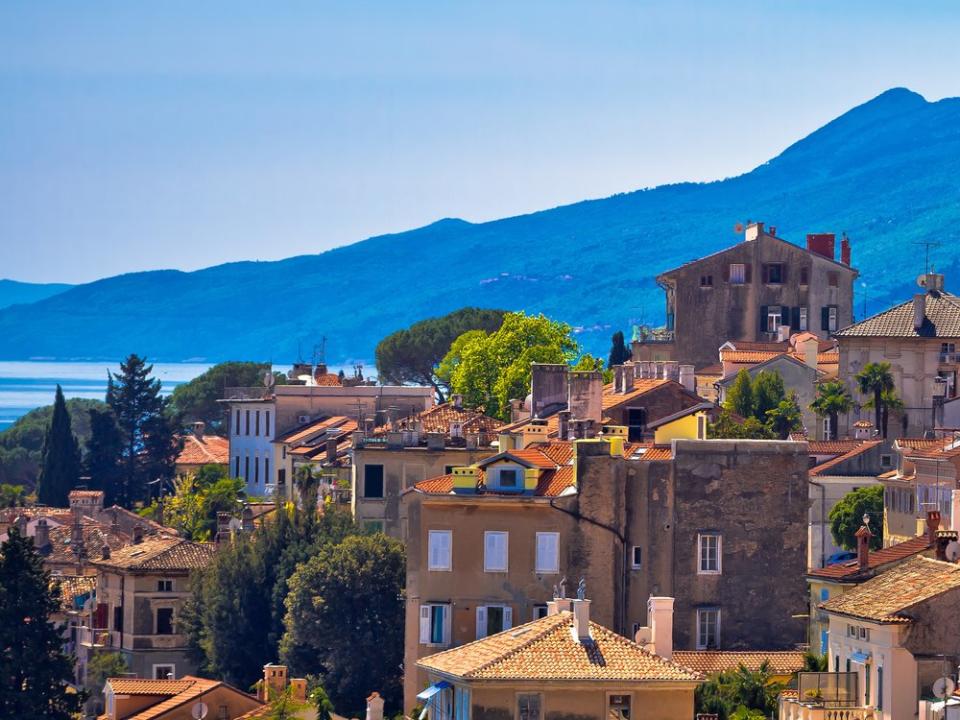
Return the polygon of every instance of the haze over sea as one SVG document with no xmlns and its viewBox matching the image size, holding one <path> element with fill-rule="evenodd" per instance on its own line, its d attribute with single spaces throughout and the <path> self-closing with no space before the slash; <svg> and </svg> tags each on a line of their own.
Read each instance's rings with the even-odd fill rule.
<svg viewBox="0 0 960 720">
<path fill-rule="evenodd" d="M 108 371 L 119 372 L 119 362 L 112 364 L 105 362 L 52 362 L 38 361 L 8 362 L 0 361 L 0 431 L 6 429 L 20 417 L 35 408 L 53 403 L 56 385 L 60 383 L 66 398 L 87 398 L 103 400 L 105 396 Z M 192 363 L 156 363 L 153 367 L 153 376 L 161 381 L 163 394 L 170 394 L 175 387 L 196 377 L 209 368 L 210 364 Z"/>
</svg>

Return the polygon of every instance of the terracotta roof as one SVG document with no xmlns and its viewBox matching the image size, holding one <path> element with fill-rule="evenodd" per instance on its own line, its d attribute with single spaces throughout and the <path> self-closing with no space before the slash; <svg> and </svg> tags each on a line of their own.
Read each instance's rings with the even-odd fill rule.
<svg viewBox="0 0 960 720">
<path fill-rule="evenodd" d="M 81 532 L 83 540 L 84 557 L 88 559 L 100 557 L 101 549 L 106 545 L 114 551 L 124 547 L 130 539 L 130 535 L 113 530 L 110 526 L 95 521 L 84 516 L 81 520 Z M 73 534 L 73 523 L 49 528 L 50 549 L 44 553 L 44 561 L 52 563 L 77 563 L 77 555 L 72 544 Z"/>
<path fill-rule="evenodd" d="M 105 493 L 101 490 L 84 490 L 74 489 L 69 492 L 68 498 L 83 498 L 94 499 L 102 497 Z"/>
<path fill-rule="evenodd" d="M 754 364 L 766 361 L 787 353 L 781 350 L 775 351 L 734 351 L 722 350 L 721 355 L 722 361 L 738 364 Z"/>
<path fill-rule="evenodd" d="M 590 623 L 591 641 L 582 644 L 574 639 L 572 632 L 573 621 L 571 612 L 561 612 L 464 645 L 420 659 L 416 665 L 424 669 L 460 678 L 482 680 L 525 680 L 536 681 L 559 680 L 606 680 L 623 682 L 666 681 L 697 683 L 703 679 L 700 674 L 650 653 L 631 641 L 595 623 Z"/>
<path fill-rule="evenodd" d="M 164 698 L 151 706 L 127 716 L 122 720 L 154 720 L 189 703 L 197 701 L 210 692 L 219 688 L 226 688 L 256 704 L 263 707 L 261 702 L 255 697 L 239 690 L 221 681 L 213 680 L 191 676 L 186 676 L 175 680 L 151 680 L 131 678 L 111 678 L 107 680 L 116 695 L 137 695 Z"/>
<path fill-rule="evenodd" d="M 835 334 L 839 337 L 897 337 L 956 338 L 960 337 L 960 299 L 947 292 L 928 291 L 925 295 L 925 319 L 919 331 L 914 328 L 913 299 L 843 329 Z"/>
<path fill-rule="evenodd" d="M 672 450 L 672 446 L 662 445 L 635 444 L 630 448 L 630 454 L 628 455 L 625 448 L 625 456 L 633 460 L 654 461 L 664 461 L 673 459 Z"/>
<path fill-rule="evenodd" d="M 902 623 L 911 621 L 909 609 L 917 604 L 953 590 L 960 589 L 960 565 L 917 556 L 820 605 L 826 611 L 883 623 Z"/>
<path fill-rule="evenodd" d="M 947 445 L 949 441 L 945 439 L 909 438 L 898 438 L 895 442 L 898 448 L 908 450 L 925 450 L 941 448 Z"/>
<path fill-rule="evenodd" d="M 741 665 L 752 671 L 757 671 L 764 662 L 768 663 L 771 672 L 780 675 L 796 673 L 804 668 L 804 653 L 800 651 L 731 651 L 710 650 L 706 651 L 673 651 L 673 662 L 692 669 L 704 675 L 711 675 L 736 669 Z"/>
<path fill-rule="evenodd" d="M 639 397 L 651 391 L 667 384 L 675 382 L 671 380 L 659 378 L 634 378 L 632 390 L 626 393 L 618 393 L 614 392 L 614 384 L 610 383 L 603 386 L 601 402 L 602 410 L 606 411 L 612 408 Z"/>
<path fill-rule="evenodd" d="M 109 559 L 92 559 L 91 563 L 99 567 L 137 571 L 168 570 L 190 570 L 204 567 L 215 554 L 215 546 L 207 543 L 195 543 L 181 538 L 162 536 L 145 538 L 141 543 L 128 545 L 112 553 Z"/>
<path fill-rule="evenodd" d="M 723 372 L 723 367 L 721 363 L 716 363 L 695 371 L 695 376 L 722 376 Z"/>
<path fill-rule="evenodd" d="M 321 386 L 338 387 L 342 385 L 340 378 L 337 374 L 329 373 L 319 374 L 314 376 L 314 381 L 317 386 Z"/>
<path fill-rule="evenodd" d="M 516 449 L 505 451 L 500 455 L 507 455 L 533 467 L 544 469 L 553 469 L 559 464 L 546 455 L 538 449 L 532 448 L 527 448 L 523 449 Z M 477 465 L 484 467 L 495 457 L 500 457 L 498 456 L 482 459 Z"/>
<path fill-rule="evenodd" d="M 289 444 L 295 444 L 308 441 L 317 435 L 322 433 L 326 434 L 330 430 L 337 430 L 341 432 L 353 432 L 357 427 L 356 421 L 344 416 L 333 416 L 318 419 L 296 427 L 278 436 L 273 442 Z"/>
<path fill-rule="evenodd" d="M 163 679 L 156 680 L 152 679 L 128 678 L 109 678 L 108 682 L 116 694 L 133 695 L 175 695 L 195 685 L 195 678 L 186 675 L 184 678 L 175 680 Z"/>
<path fill-rule="evenodd" d="M 830 472 L 843 463 L 880 445 L 882 441 L 877 440 L 873 441 L 862 441 L 858 443 L 858 446 L 851 449 L 845 453 L 826 461 L 810 469 L 809 474 L 812 476 L 822 476 L 830 474 Z M 860 475 L 860 473 L 855 474 Z"/>
<path fill-rule="evenodd" d="M 846 453 L 860 445 L 862 441 L 856 440 L 844 440 L 822 441 L 808 440 L 809 454 L 814 455 L 828 455 L 826 454 L 838 455 Z"/>
<path fill-rule="evenodd" d="M 397 429 L 412 429 L 419 426 L 421 432 L 441 432 L 449 434 L 452 423 L 461 423 L 464 432 L 494 432 L 503 425 L 501 421 L 475 410 L 456 406 L 451 402 L 437 405 L 417 414 L 398 420 L 396 424 Z M 378 435 L 393 430 L 393 424 L 389 423 L 376 430 Z"/>
<path fill-rule="evenodd" d="M 61 592 L 61 605 L 64 610 L 71 610 L 76 609 L 74 606 L 74 599 L 93 592 L 95 590 L 97 579 L 95 575 L 53 575 L 51 578 L 51 585 L 59 585 Z"/>
<path fill-rule="evenodd" d="M 175 465 L 195 465 L 214 464 L 227 465 L 229 461 L 229 439 L 215 435 L 204 435 L 202 439 L 193 434 L 182 435 L 183 446 L 176 460 Z"/>
<path fill-rule="evenodd" d="M 929 550 L 931 546 L 926 536 L 919 536 L 910 540 L 878 550 L 869 552 L 868 563 L 866 570 L 861 570 L 856 559 L 808 571 L 808 577 L 854 582 L 865 577 L 869 577 L 878 569 L 891 564 L 897 563 Z"/>
<path fill-rule="evenodd" d="M 785 341 L 781 342 L 743 341 L 728 341 L 732 345 L 735 351 L 762 351 L 776 353 L 781 353 L 789 350 L 789 342 Z"/>
</svg>

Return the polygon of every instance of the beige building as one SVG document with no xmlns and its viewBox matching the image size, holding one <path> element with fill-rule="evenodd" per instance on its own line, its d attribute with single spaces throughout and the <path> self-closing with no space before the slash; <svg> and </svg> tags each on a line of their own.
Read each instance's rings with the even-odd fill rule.
<svg viewBox="0 0 960 720">
<path fill-rule="evenodd" d="M 910 300 L 841 330 L 837 334 L 840 351 L 840 376 L 848 385 L 852 395 L 861 405 L 869 399 L 859 393 L 855 377 L 868 363 L 885 362 L 890 364 L 898 397 L 904 403 L 904 411 L 890 414 L 888 437 L 921 437 L 926 432 L 942 425 L 943 403 L 957 397 L 957 371 L 960 360 L 956 347 L 960 341 L 960 299 L 944 290 L 944 277 L 939 274 L 931 273 L 921 277 L 921 290 Z M 852 412 L 846 419 L 848 428 L 861 417 L 873 419 L 875 413 L 871 408 Z"/>
<path fill-rule="evenodd" d="M 358 428 L 356 420 L 342 415 L 317 419 L 281 434 L 273 441 L 274 451 L 274 466 L 277 470 L 278 487 L 290 488 L 295 493 L 297 473 L 303 468 L 310 468 L 314 475 L 320 477 L 320 493 L 318 499 L 322 501 L 329 497 L 336 503 L 345 503 L 349 497 L 351 475 L 353 436 Z"/>
<path fill-rule="evenodd" d="M 225 470 L 229 470 L 229 442 L 227 438 L 205 432 L 205 422 L 193 422 L 193 432 L 185 434 L 180 437 L 181 449 L 175 461 L 175 475 L 181 478 L 194 474 L 205 465 L 216 465 L 221 467 Z"/>
<path fill-rule="evenodd" d="M 584 720 L 628 720 L 635 717 L 647 720 L 671 720 L 694 717 L 694 691 L 703 679 L 698 673 L 672 662 L 672 598 L 651 598 L 653 622 L 641 646 L 590 620 L 590 599 L 553 599 L 544 617 L 492 635 L 464 647 L 448 650 L 421 659 L 416 665 L 426 677 L 427 687 L 419 692 L 416 699 L 425 704 L 430 720 L 467 720 L 569 718 Z"/>
<path fill-rule="evenodd" d="M 207 707 L 207 718 L 214 720 L 234 720 L 264 706 L 260 700 L 224 682 L 186 675 L 180 678 L 158 679 L 126 678 L 109 678 L 104 689 L 106 710 L 99 720 L 190 720 L 198 716 L 192 714 L 195 706 L 201 703 Z"/>
</svg>

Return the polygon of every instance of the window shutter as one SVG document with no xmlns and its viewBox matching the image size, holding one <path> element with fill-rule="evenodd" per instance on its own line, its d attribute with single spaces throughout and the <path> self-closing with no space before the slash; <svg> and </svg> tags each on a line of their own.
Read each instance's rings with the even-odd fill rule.
<svg viewBox="0 0 960 720">
<path fill-rule="evenodd" d="M 722 270 L 722 277 L 725 282 L 729 282 L 730 276 L 730 268 L 729 263 L 724 263 Z"/>
<path fill-rule="evenodd" d="M 497 536 L 491 533 L 485 534 L 484 543 L 485 568 L 491 568 L 495 567 L 496 563 L 495 549 Z"/>
<path fill-rule="evenodd" d="M 781 264 L 781 283 L 786 284 L 788 280 L 788 264 L 785 262 Z"/>
<path fill-rule="evenodd" d="M 752 283 L 752 263 L 745 263 L 745 283 Z"/>
<path fill-rule="evenodd" d="M 487 610 L 486 606 L 480 606 L 478 605 L 476 609 L 476 638 L 479 639 L 486 637 L 487 631 Z"/>
<path fill-rule="evenodd" d="M 791 313 L 791 319 L 790 323 L 791 329 L 795 331 L 799 330 L 800 318 L 800 307 L 793 307 Z"/>
<path fill-rule="evenodd" d="M 451 642 L 452 630 L 452 607 L 448 605 L 439 606 L 442 613 L 443 621 L 443 643 L 448 646 Z"/>
<path fill-rule="evenodd" d="M 781 325 L 791 325 L 791 308 L 788 306 L 781 306 Z"/>
<path fill-rule="evenodd" d="M 759 314 L 759 332 L 762 333 L 767 332 L 768 312 L 768 306 L 761 306 Z"/>
<path fill-rule="evenodd" d="M 829 330 L 829 308 L 824 306 L 821 310 L 821 330 Z"/>
<path fill-rule="evenodd" d="M 509 630 L 512 626 L 512 607 L 506 605 L 503 609 L 503 630 Z"/>
<path fill-rule="evenodd" d="M 420 644 L 428 644 L 430 641 L 430 605 L 420 605 Z"/>
</svg>

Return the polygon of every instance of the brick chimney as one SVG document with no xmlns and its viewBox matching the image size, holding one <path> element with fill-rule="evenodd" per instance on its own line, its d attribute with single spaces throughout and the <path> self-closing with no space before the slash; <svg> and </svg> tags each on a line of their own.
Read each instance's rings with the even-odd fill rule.
<svg viewBox="0 0 960 720">
<path fill-rule="evenodd" d="M 202 421 L 197 421 L 193 423 L 193 434 L 197 439 L 202 441 L 204 437 L 205 433 L 205 423 Z"/>
<path fill-rule="evenodd" d="M 841 263 L 848 266 L 851 266 L 851 247 L 849 238 L 843 232 L 841 239 Z"/>
<path fill-rule="evenodd" d="M 462 409 L 463 405 L 463 398 L 462 394 L 453 394 L 451 397 L 451 403 L 455 409 Z"/>
<path fill-rule="evenodd" d="M 858 529 L 855 535 L 857 542 L 857 555 L 858 567 L 862 570 L 868 568 L 869 558 L 869 547 L 870 541 L 873 536 L 866 523 Z"/>
<path fill-rule="evenodd" d="M 914 295 L 913 302 L 913 324 L 914 330 L 918 331 L 922 328 L 925 318 L 925 305 L 926 293 L 919 293 Z"/>
<path fill-rule="evenodd" d="M 378 692 L 374 691 L 366 700 L 366 720 L 383 720 L 384 716 L 384 702 Z"/>
<path fill-rule="evenodd" d="M 935 545 L 937 541 L 938 532 L 941 522 L 941 513 L 936 510 L 929 510 L 926 515 L 927 540 L 930 545 Z"/>
<path fill-rule="evenodd" d="M 600 371 L 572 371 L 568 376 L 567 409 L 572 417 L 578 419 L 591 419 L 598 423 L 602 420 L 602 399 L 603 377 Z M 623 366 L 624 382 L 629 371 Z"/>
<path fill-rule="evenodd" d="M 650 633 L 652 650 L 655 654 L 668 660 L 672 659 L 673 641 L 673 629 L 674 597 L 656 597 L 652 596 L 648 599 L 647 614 L 647 620 L 650 625 Z"/>
<path fill-rule="evenodd" d="M 50 546 L 49 527 L 48 523 L 45 517 L 40 517 L 35 525 L 34 544 L 38 551 L 42 551 Z"/>
<path fill-rule="evenodd" d="M 812 233 L 806 235 L 807 241 L 807 250 L 814 253 L 831 260 L 835 259 L 835 233 Z"/>
<path fill-rule="evenodd" d="M 139 544 L 143 542 L 143 527 L 139 524 L 134 526 L 132 533 L 132 544 Z"/>
<path fill-rule="evenodd" d="M 307 698 L 307 680 L 304 678 L 291 678 L 289 682 L 292 698 L 296 702 L 306 702 Z"/>
<path fill-rule="evenodd" d="M 326 440 L 326 452 L 325 456 L 326 462 L 331 463 L 335 462 L 337 458 L 337 447 L 338 443 L 336 438 L 331 438 Z"/>
<path fill-rule="evenodd" d="M 287 683 L 287 667 L 284 665 L 276 665 L 269 663 L 263 667 L 264 677 L 258 696 L 261 701 L 268 702 L 279 697 L 285 688 Z"/>
</svg>

